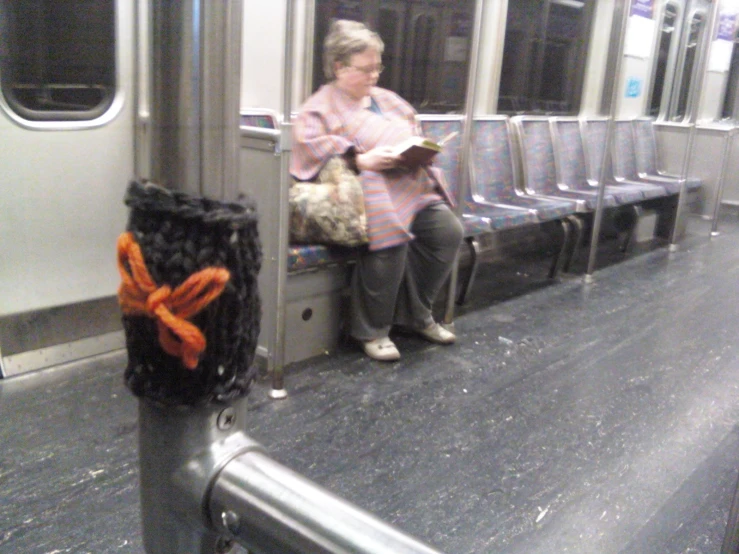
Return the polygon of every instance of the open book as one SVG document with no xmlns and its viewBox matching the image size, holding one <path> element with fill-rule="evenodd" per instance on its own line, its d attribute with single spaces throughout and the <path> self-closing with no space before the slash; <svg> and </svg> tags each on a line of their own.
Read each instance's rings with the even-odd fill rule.
<svg viewBox="0 0 739 554">
<path fill-rule="evenodd" d="M 401 165 L 409 169 L 414 169 L 422 165 L 427 165 L 442 149 L 444 144 L 456 136 L 459 132 L 453 132 L 448 135 L 438 143 L 432 141 L 426 138 L 419 136 L 412 136 L 398 144 L 393 150 L 393 154 L 401 157 Z"/>
</svg>

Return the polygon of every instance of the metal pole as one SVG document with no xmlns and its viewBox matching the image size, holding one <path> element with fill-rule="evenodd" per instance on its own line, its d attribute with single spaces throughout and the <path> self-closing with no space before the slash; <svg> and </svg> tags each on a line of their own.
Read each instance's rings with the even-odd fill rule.
<svg viewBox="0 0 739 554">
<path fill-rule="evenodd" d="M 585 282 L 592 282 L 595 269 L 598 243 L 604 208 L 605 181 L 608 175 L 608 158 L 610 154 L 614 131 L 614 121 L 618 101 L 625 37 L 631 9 L 631 0 L 621 0 L 620 4 L 623 10 L 621 20 L 614 71 L 615 83 L 612 92 L 609 109 L 610 115 L 608 122 L 600 174 L 595 214 L 591 238 L 591 244 Z"/>
<path fill-rule="evenodd" d="M 141 510 L 144 548 L 147 554 L 213 554 L 221 534 L 209 529 L 210 525 L 204 514 L 204 498 L 209 489 L 213 473 L 233 456 L 228 448 L 233 443 L 241 449 L 257 447 L 234 436 L 237 422 L 245 424 L 245 402 L 228 407 L 205 406 L 200 408 L 176 407 L 164 407 L 142 398 L 139 402 L 139 442 Z"/>
<path fill-rule="evenodd" d="M 280 142 L 280 155 L 279 232 L 277 248 L 277 309 L 274 340 L 271 346 L 272 366 L 272 388 L 269 395 L 275 399 L 283 399 L 288 395 L 284 385 L 284 364 L 286 315 L 287 253 L 289 238 L 289 188 L 291 184 L 291 177 L 289 172 L 290 160 L 290 153 L 292 149 L 292 124 L 291 120 L 292 104 L 293 43 L 294 31 L 294 0 L 286 0 L 286 16 L 283 79 L 283 103 Z"/>
<path fill-rule="evenodd" d="M 462 221 L 465 204 L 465 199 L 470 185 L 469 172 L 469 164 L 472 134 L 478 70 L 478 65 L 484 4 L 484 0 L 476 0 L 473 30 L 471 42 L 470 58 L 465 105 L 465 115 L 463 123 L 463 132 L 461 142 L 461 153 L 458 171 L 459 171 L 459 196 L 455 212 L 458 218 Z M 458 252 L 450 277 L 444 317 L 444 324 L 452 325 L 454 317 L 459 266 L 459 254 Z"/>
<path fill-rule="evenodd" d="M 722 162 L 715 199 L 712 220 L 712 227 L 710 236 L 714 237 L 719 235 L 718 224 L 722 196 L 725 183 L 725 179 L 729 158 L 730 151 L 736 129 L 734 124 L 726 133 L 724 140 L 724 147 L 722 155 Z"/>
<path fill-rule="evenodd" d="M 695 123 L 697 115 L 699 94 L 702 88 L 708 56 L 707 52 L 710 47 L 718 16 L 719 2 L 712 3 L 711 15 L 705 33 L 702 47 L 699 53 L 699 58 L 694 75 L 701 79 L 700 83 L 693 83 L 688 104 L 688 121 L 690 125 L 683 163 L 680 175 L 681 186 L 676 209 L 676 215 L 670 239 L 669 251 L 673 252 L 678 250 L 677 240 L 679 236 L 687 194 L 687 179 L 689 175 L 693 146 L 695 141 L 696 129 Z"/>
<path fill-rule="evenodd" d="M 190 0 L 179 2 L 168 0 L 152 0 L 150 17 L 151 69 L 151 180 L 168 188 L 219 199 L 235 194 L 237 183 L 239 74 L 242 1 L 238 0 L 216 2 L 207 0 Z"/>
</svg>

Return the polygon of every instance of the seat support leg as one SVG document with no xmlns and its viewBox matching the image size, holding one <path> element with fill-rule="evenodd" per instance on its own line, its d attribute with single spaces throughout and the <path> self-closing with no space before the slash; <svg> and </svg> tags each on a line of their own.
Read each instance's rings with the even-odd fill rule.
<svg viewBox="0 0 739 554">
<path fill-rule="evenodd" d="M 480 262 L 479 258 L 480 250 L 480 246 L 478 240 L 474 237 L 470 237 L 466 241 L 470 251 L 471 261 L 470 274 L 466 281 L 457 298 L 457 305 L 463 305 L 472 288 Z"/>
<path fill-rule="evenodd" d="M 572 247 L 567 256 L 562 268 L 563 272 L 569 272 L 572 262 L 580 248 L 581 248 L 584 237 L 584 223 L 582 219 L 576 215 L 572 215 L 567 218 L 571 225 L 574 232 L 571 242 L 572 242 Z"/>
<path fill-rule="evenodd" d="M 565 219 L 558 220 L 563 232 L 563 238 L 561 247 L 554 258 L 548 275 L 550 279 L 555 278 L 559 273 L 565 258 L 566 252 L 570 249 L 571 234 L 570 223 Z"/>
<path fill-rule="evenodd" d="M 631 245 L 633 240 L 638 220 L 641 213 L 641 207 L 634 205 L 627 211 L 622 213 L 627 216 L 623 219 L 621 224 L 617 226 L 618 230 L 624 232 L 625 234 L 623 242 L 620 248 L 621 252 L 626 253 Z"/>
</svg>

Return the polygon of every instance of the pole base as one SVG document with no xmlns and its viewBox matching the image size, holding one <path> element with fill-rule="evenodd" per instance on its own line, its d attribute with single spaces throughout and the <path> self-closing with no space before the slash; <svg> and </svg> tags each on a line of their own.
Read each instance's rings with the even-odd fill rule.
<svg viewBox="0 0 739 554">
<path fill-rule="evenodd" d="M 279 389 L 272 388 L 269 393 L 270 398 L 277 400 L 285 399 L 288 395 L 287 390 L 283 388 Z"/>
</svg>

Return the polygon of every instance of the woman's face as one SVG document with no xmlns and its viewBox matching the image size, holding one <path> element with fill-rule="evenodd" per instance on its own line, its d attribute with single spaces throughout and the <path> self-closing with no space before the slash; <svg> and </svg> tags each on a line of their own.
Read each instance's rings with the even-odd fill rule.
<svg viewBox="0 0 739 554">
<path fill-rule="evenodd" d="M 335 67 L 336 83 L 339 87 L 354 98 L 359 100 L 369 95 L 371 88 L 376 85 L 382 68 L 380 55 L 375 49 L 368 49 L 360 53 L 352 55 L 348 65 L 343 65 L 337 61 Z"/>
</svg>

